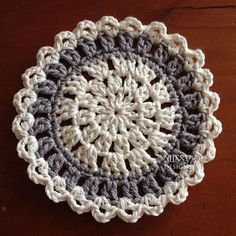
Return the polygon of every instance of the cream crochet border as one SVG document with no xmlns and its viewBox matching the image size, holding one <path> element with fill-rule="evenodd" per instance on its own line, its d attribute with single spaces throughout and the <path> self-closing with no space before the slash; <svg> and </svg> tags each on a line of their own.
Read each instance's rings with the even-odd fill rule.
<svg viewBox="0 0 236 236">
<path fill-rule="evenodd" d="M 143 25 L 140 21 L 133 17 L 128 17 L 120 22 L 112 16 L 104 16 L 97 23 L 88 20 L 80 21 L 73 32 L 67 31 L 61 32 L 55 36 L 55 42 L 54 47 L 44 47 L 40 48 L 37 54 L 37 65 L 26 70 L 22 76 L 24 87 L 14 97 L 13 103 L 18 113 L 13 122 L 12 129 L 19 141 L 17 147 L 18 155 L 29 163 L 27 171 L 30 179 L 37 184 L 41 184 L 45 186 L 45 191 L 49 198 L 55 202 L 67 201 L 70 207 L 79 214 L 90 211 L 95 219 L 99 222 L 107 222 L 117 215 L 127 222 L 135 222 L 144 214 L 157 216 L 161 213 L 168 202 L 175 204 L 179 204 L 185 201 L 188 194 L 188 186 L 192 186 L 202 181 L 204 174 L 204 163 L 208 162 L 214 159 L 216 150 L 214 144 L 213 139 L 217 137 L 222 130 L 221 123 L 213 116 L 213 112 L 217 110 L 220 100 L 219 95 L 208 90 L 213 83 L 213 76 L 208 69 L 203 69 L 205 56 L 200 49 L 192 50 L 188 49 L 186 38 L 178 34 L 167 34 L 166 26 L 162 23 L 158 22 L 153 22 L 148 25 Z M 98 197 L 93 201 L 86 199 L 85 194 L 81 186 L 76 186 L 70 193 L 66 189 L 66 184 L 64 179 L 58 176 L 51 178 L 48 173 L 48 163 L 42 158 L 37 158 L 36 155 L 38 144 L 35 137 L 29 135 L 28 131 L 35 121 L 33 115 L 27 112 L 28 107 L 37 100 L 37 96 L 33 89 L 35 84 L 43 82 L 47 78 L 42 68 L 48 63 L 57 63 L 59 60 L 59 51 L 66 49 L 75 49 L 79 37 L 86 37 L 92 39 L 96 38 L 99 31 L 106 31 L 110 36 L 114 36 L 122 29 L 128 30 L 134 37 L 143 32 L 147 33 L 152 41 L 156 43 L 163 41 L 170 45 L 170 52 L 181 54 L 185 60 L 185 68 L 196 71 L 198 76 L 193 88 L 197 90 L 201 90 L 203 94 L 203 98 L 199 106 L 200 110 L 205 113 L 207 117 L 207 121 L 201 126 L 200 131 L 205 138 L 203 144 L 198 145 L 194 150 L 194 155 L 198 157 L 194 165 L 180 171 L 183 178 L 180 182 L 169 182 L 164 185 L 164 194 L 157 198 L 152 194 L 146 194 L 142 199 L 141 203 L 136 204 L 126 197 L 121 198 L 117 206 L 112 206 L 104 196 Z"/>
</svg>

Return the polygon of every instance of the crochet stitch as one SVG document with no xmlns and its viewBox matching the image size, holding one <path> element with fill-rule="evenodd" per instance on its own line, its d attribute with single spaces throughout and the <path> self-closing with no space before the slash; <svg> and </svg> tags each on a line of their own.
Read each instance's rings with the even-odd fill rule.
<svg viewBox="0 0 236 236">
<path fill-rule="evenodd" d="M 219 95 L 208 90 L 214 81 L 210 71 L 204 68 L 204 55 L 201 50 L 190 50 L 184 37 L 178 34 L 167 34 L 165 25 L 157 21 L 145 26 L 135 18 L 129 16 L 119 23 L 114 17 L 106 16 L 96 23 L 86 20 L 79 22 L 74 32 L 65 31 L 55 35 L 55 47 L 44 47 L 39 50 L 37 56 L 37 65 L 28 69 L 22 76 L 24 87 L 15 96 L 13 102 L 18 113 L 13 122 L 12 129 L 19 141 L 17 147 L 18 155 L 29 163 L 28 170 L 29 178 L 36 183 L 43 184 L 49 198 L 56 202 L 67 201 L 71 208 L 79 214 L 90 211 L 95 219 L 100 222 L 107 222 L 117 215 L 127 222 L 136 222 L 143 214 L 160 215 L 167 203 L 180 204 L 185 200 L 188 194 L 187 187 L 200 183 L 204 176 L 203 165 L 215 157 L 215 149 L 213 140 L 221 131 L 221 124 L 213 115 L 219 104 Z"/>
</svg>

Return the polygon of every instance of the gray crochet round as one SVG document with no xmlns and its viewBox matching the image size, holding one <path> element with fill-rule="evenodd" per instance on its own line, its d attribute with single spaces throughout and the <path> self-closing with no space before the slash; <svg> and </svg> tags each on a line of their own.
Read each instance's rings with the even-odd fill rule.
<svg viewBox="0 0 236 236">
<path fill-rule="evenodd" d="M 48 78 L 44 81 L 33 86 L 38 98 L 27 110 L 36 118 L 29 133 L 37 138 L 39 147 L 37 153 L 38 158 L 43 158 L 48 162 L 51 178 L 58 175 L 66 179 L 67 191 L 72 191 L 75 186 L 82 186 L 87 199 L 93 200 L 98 196 L 105 196 L 112 205 L 116 205 L 120 197 L 127 197 L 137 204 L 145 194 L 151 193 L 158 197 L 163 193 L 163 188 L 166 182 L 181 181 L 180 168 L 194 163 L 193 148 L 204 141 L 198 131 L 201 124 L 206 121 L 205 115 L 199 111 L 198 106 L 202 98 L 201 93 L 194 90 L 192 85 L 195 78 L 195 72 L 184 70 L 184 59 L 178 54 L 171 56 L 166 43 L 152 44 L 147 34 L 142 34 L 135 38 L 125 31 L 120 31 L 114 38 L 104 32 L 100 32 L 94 41 L 84 38 L 80 38 L 75 49 L 68 49 L 61 51 L 59 63 L 53 64 L 48 64 L 43 68 Z M 126 77 L 117 75 L 122 71 L 112 74 L 116 69 L 113 57 L 137 66 L 141 64 L 151 70 L 157 76 L 150 81 L 149 88 L 161 85 L 165 87 L 169 97 L 170 102 L 160 102 L 161 106 L 156 109 L 158 103 L 152 100 L 155 94 L 150 93 L 145 100 L 139 99 L 135 94 L 136 90 L 129 90 L 129 94 L 125 92 L 125 85 L 129 79 L 136 80 L 132 76 Z M 88 68 L 93 68 L 102 63 L 107 63 L 114 80 L 118 78 L 122 83 L 116 94 L 112 79 L 94 77 Z M 162 110 L 172 110 L 174 115 L 172 129 L 165 128 L 165 115 L 162 121 L 158 120 Z M 114 111 L 113 117 L 110 113 L 113 105 L 106 105 L 118 96 L 119 90 L 123 95 L 120 109 L 125 113 L 119 114 L 119 109 Z M 145 120 L 146 124 L 152 126 L 157 123 L 156 134 L 161 136 L 155 138 L 141 120 Z M 93 83 L 100 85 L 108 93 L 104 98 L 95 91 Z M 145 93 L 142 78 L 134 83 Z M 142 101 L 149 107 L 146 113 L 142 106 Z M 122 138 L 126 143 L 124 149 L 118 138 Z M 128 109 L 132 106 L 132 111 L 123 109 L 122 105 L 126 106 L 126 100 Z M 80 87 L 80 78 L 83 78 L 83 83 L 88 85 Z M 164 136 L 166 142 L 160 142 Z M 76 111 L 74 104 L 79 104 Z M 112 118 L 117 125 L 112 125 Z M 99 96 L 100 102 L 95 102 Z M 152 111 L 155 107 L 155 116 Z M 118 121 L 122 120 L 122 126 Z M 77 90 L 81 90 L 80 95 Z M 156 138 L 160 141 L 159 145 Z M 109 86 L 113 86 L 111 90 Z"/>
</svg>

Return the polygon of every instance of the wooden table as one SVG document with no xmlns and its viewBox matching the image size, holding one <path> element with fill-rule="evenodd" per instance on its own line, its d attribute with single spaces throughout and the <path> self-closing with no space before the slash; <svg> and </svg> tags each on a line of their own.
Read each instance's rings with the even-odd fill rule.
<svg viewBox="0 0 236 236">
<path fill-rule="evenodd" d="M 236 208 L 236 146 L 235 142 L 236 124 L 236 0 L 193 1 L 187 0 L 162 1 L 152 0 L 93 0 L 49 0 L 45 1 L 33 0 L 2 0 L 0 6 L 0 131 L 0 232 L 0 236 L 29 235 L 43 236 L 50 235 L 75 235 L 79 236 L 94 235 L 225 235 L 236 235 L 236 220 L 235 216 Z M 73 29 L 77 22 L 84 19 L 98 20 L 102 15 L 113 15 L 119 19 L 123 18 L 128 15 L 134 16 L 146 23 L 156 20 L 163 21 L 168 27 L 170 33 L 178 32 L 187 37 L 190 48 L 202 48 L 206 55 L 206 67 L 210 68 L 215 77 L 213 89 L 221 95 L 221 103 L 220 108 L 215 115 L 222 121 L 224 130 L 216 141 L 217 155 L 215 161 L 206 165 L 206 177 L 202 183 L 190 189 L 190 195 L 185 203 L 179 206 L 168 205 L 161 217 L 151 217 L 145 216 L 135 224 L 127 224 L 117 218 L 106 224 L 99 224 L 88 214 L 78 216 L 70 210 L 66 203 L 55 204 L 48 199 L 44 193 L 44 187 L 33 184 L 28 178 L 26 171 L 26 163 L 17 157 L 15 147 L 17 142 L 11 130 L 11 123 L 16 113 L 12 105 L 12 97 L 22 86 L 20 76 L 26 68 L 35 64 L 35 56 L 39 47 L 46 45 L 52 45 L 54 35 L 60 31 Z"/>
</svg>

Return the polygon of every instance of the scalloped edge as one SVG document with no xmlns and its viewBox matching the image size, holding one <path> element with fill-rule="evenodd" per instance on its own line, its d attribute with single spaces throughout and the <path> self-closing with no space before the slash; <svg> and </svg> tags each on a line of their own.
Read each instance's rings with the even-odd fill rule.
<svg viewBox="0 0 236 236">
<path fill-rule="evenodd" d="M 168 202 L 175 204 L 179 204 L 185 201 L 188 195 L 188 186 L 192 186 L 201 182 L 204 176 L 204 164 L 214 159 L 216 151 L 213 139 L 217 137 L 222 131 L 222 124 L 213 116 L 213 112 L 218 109 L 220 99 L 217 93 L 210 92 L 209 88 L 213 83 L 213 76 L 208 69 L 203 69 L 205 57 L 201 50 L 192 50 L 188 48 L 187 41 L 184 37 L 178 34 L 167 34 L 167 28 L 163 23 L 155 21 L 148 25 L 144 25 L 137 19 L 133 17 L 127 17 L 120 22 L 115 18 L 111 16 L 105 16 L 95 23 L 87 20 L 79 22 L 73 32 L 67 31 L 60 32 L 55 37 L 55 42 L 54 47 L 44 47 L 40 48 L 37 54 L 37 65 L 26 70 L 22 77 L 24 88 L 15 94 L 13 102 L 18 114 L 15 118 L 12 124 L 12 129 L 19 141 L 17 145 L 17 151 L 19 156 L 29 163 L 27 170 L 29 178 L 37 184 L 41 184 L 45 186 L 45 191 L 48 197 L 55 202 L 67 201 L 72 210 L 80 214 L 90 211 L 95 219 L 99 222 L 106 223 L 116 216 L 118 216 L 126 222 L 135 222 L 144 214 L 157 216 L 162 213 Z M 169 182 L 164 185 L 164 194 L 157 198 L 152 194 L 147 194 L 141 199 L 141 203 L 134 203 L 126 197 L 120 198 L 117 206 L 112 206 L 107 199 L 103 196 L 98 197 L 93 201 L 86 199 L 85 194 L 81 186 L 76 186 L 70 193 L 66 189 L 65 180 L 58 176 L 51 178 L 48 173 L 48 163 L 42 158 L 36 158 L 36 152 L 38 148 L 38 143 L 34 136 L 30 136 L 28 133 L 29 128 L 33 126 L 34 118 L 30 113 L 27 113 L 27 108 L 37 99 L 37 95 L 32 91 L 34 85 L 45 80 L 46 76 L 42 69 L 47 63 L 57 63 L 59 60 L 59 51 L 69 48 L 73 50 L 79 37 L 85 37 L 94 39 L 99 31 L 106 31 L 110 36 L 115 36 L 120 29 L 129 29 L 132 36 L 136 36 L 142 32 L 147 33 L 152 41 L 156 43 L 163 41 L 167 43 L 170 47 L 170 52 L 175 53 L 179 53 L 185 58 L 185 68 L 193 70 L 197 72 L 198 78 L 194 85 L 196 90 L 201 90 L 206 94 L 199 108 L 207 115 L 207 121 L 202 126 L 201 131 L 205 138 L 204 143 L 196 146 L 194 150 L 194 155 L 198 156 L 198 160 L 192 165 L 183 169 L 181 172 L 182 180 L 178 182 Z M 129 213 L 128 210 L 132 210 L 132 214 Z"/>
</svg>

